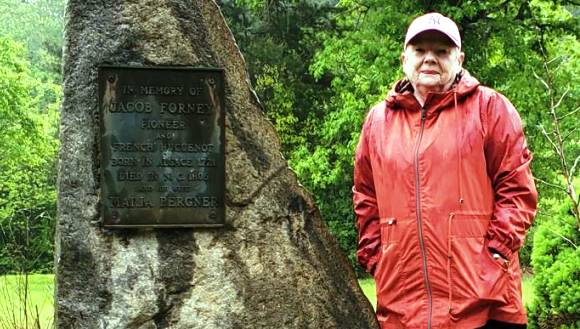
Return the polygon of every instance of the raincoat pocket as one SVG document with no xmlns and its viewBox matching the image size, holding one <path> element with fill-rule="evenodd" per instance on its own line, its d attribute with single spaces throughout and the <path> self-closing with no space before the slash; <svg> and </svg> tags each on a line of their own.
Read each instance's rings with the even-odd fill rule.
<svg viewBox="0 0 580 329">
<path fill-rule="evenodd" d="M 510 290 L 508 286 L 510 277 L 511 277 L 509 262 L 501 258 L 497 259 L 494 258 L 488 248 L 488 241 L 484 241 L 483 247 L 482 247 L 480 260 L 482 265 L 479 273 L 482 284 L 480 285 L 479 294 L 480 299 L 490 304 L 495 304 L 504 305 L 510 302 L 509 294 Z"/>
<path fill-rule="evenodd" d="M 406 230 L 412 222 L 405 219 L 399 220 L 393 217 L 380 218 L 381 240 L 381 256 L 374 277 L 377 285 L 377 309 L 376 313 L 379 321 L 385 321 L 387 317 L 398 316 L 405 314 L 408 307 L 407 303 L 402 303 L 403 296 L 407 296 L 407 283 L 406 274 L 403 270 L 403 263 L 401 246 L 401 242 L 404 237 L 409 234 Z"/>
<path fill-rule="evenodd" d="M 507 303 L 507 268 L 498 260 L 494 259 L 487 249 L 487 244 L 485 237 L 489 224 L 491 214 L 483 213 L 450 213 L 448 221 L 448 261 L 447 266 L 449 286 L 449 312 L 452 318 L 460 318 L 490 303 Z"/>
</svg>

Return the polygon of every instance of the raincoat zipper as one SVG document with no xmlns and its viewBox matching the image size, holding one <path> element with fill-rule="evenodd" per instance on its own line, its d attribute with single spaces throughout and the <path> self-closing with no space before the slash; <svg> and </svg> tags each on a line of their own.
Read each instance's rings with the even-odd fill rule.
<svg viewBox="0 0 580 329">
<path fill-rule="evenodd" d="M 432 292 L 428 276 L 427 259 L 424 241 L 422 224 L 420 200 L 419 154 L 420 144 L 422 139 L 426 118 L 426 108 L 422 106 L 421 115 L 421 124 L 419 134 L 417 140 L 415 152 L 415 177 L 416 199 L 416 207 L 418 232 L 423 265 L 423 274 L 428 300 L 428 324 L 427 329 L 431 329 L 432 325 L 431 323 L 432 319 Z"/>
</svg>

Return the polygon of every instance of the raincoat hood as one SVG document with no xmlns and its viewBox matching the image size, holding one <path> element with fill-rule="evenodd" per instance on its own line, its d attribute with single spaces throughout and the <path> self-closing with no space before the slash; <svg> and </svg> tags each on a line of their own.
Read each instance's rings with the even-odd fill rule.
<svg viewBox="0 0 580 329">
<path fill-rule="evenodd" d="M 480 84 L 478 80 L 470 75 L 468 71 L 463 69 L 457 77 L 455 82 L 448 91 L 437 93 L 430 93 L 427 98 L 428 103 L 438 103 L 437 109 L 443 109 L 454 103 L 455 98 L 459 101 L 474 92 Z M 417 101 L 414 96 L 414 89 L 409 80 L 405 78 L 396 82 L 393 87 L 389 92 L 386 99 L 387 107 L 391 109 L 412 108 L 416 106 Z"/>
</svg>

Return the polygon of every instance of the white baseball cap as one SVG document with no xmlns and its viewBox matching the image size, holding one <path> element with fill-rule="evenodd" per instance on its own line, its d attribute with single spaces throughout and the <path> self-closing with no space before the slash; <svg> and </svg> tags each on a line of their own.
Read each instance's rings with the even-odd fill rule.
<svg viewBox="0 0 580 329">
<path fill-rule="evenodd" d="M 446 35 L 457 47 L 461 49 L 461 39 L 458 28 L 454 21 L 447 17 L 435 12 L 432 12 L 416 18 L 410 25 L 406 34 L 404 46 L 406 48 L 409 42 L 420 33 L 432 30 L 438 31 Z"/>
</svg>

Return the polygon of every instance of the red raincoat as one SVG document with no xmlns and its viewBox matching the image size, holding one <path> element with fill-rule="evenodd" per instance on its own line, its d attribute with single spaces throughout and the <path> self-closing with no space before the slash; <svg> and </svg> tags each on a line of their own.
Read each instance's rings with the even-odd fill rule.
<svg viewBox="0 0 580 329">
<path fill-rule="evenodd" d="M 357 255 L 360 262 L 375 278 L 377 293 L 377 317 L 382 328 L 453 328 L 470 329 L 482 326 L 490 319 L 514 323 L 526 323 L 527 319 L 521 298 L 521 274 L 517 252 L 524 242 L 526 231 L 532 223 L 537 206 L 537 194 L 529 167 L 532 156 L 527 146 L 518 113 L 504 96 L 480 84 L 466 73 L 450 91 L 429 94 L 423 108 L 416 100 L 408 83 L 399 82 L 386 100 L 373 107 L 366 118 L 356 153 L 353 196 L 359 234 Z M 509 260 L 494 259 L 488 248 L 493 248 Z"/>
</svg>

